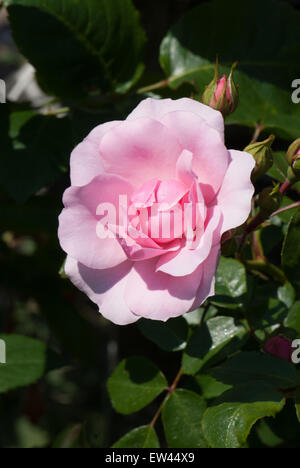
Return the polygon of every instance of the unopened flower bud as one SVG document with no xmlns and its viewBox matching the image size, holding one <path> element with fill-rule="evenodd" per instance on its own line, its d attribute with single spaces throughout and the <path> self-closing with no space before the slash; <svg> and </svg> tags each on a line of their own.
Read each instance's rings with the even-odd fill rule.
<svg viewBox="0 0 300 468">
<path fill-rule="evenodd" d="M 277 336 L 270 338 L 265 345 L 264 350 L 267 353 L 281 358 L 286 360 L 287 361 L 291 362 L 291 357 L 293 350 L 291 341 L 286 338 L 282 336 Z"/>
<path fill-rule="evenodd" d="M 282 199 L 282 195 L 280 192 L 280 185 L 278 184 L 274 187 L 268 187 L 263 190 L 259 195 L 258 204 L 260 208 L 260 212 L 267 217 L 275 211 L 278 210 L 281 204 Z"/>
<path fill-rule="evenodd" d="M 288 163 L 291 165 L 297 155 L 300 155 L 300 138 L 296 140 L 289 146 L 286 156 Z"/>
<path fill-rule="evenodd" d="M 255 168 L 253 170 L 251 177 L 253 183 L 255 182 L 262 176 L 272 167 L 273 163 L 273 156 L 272 152 L 271 147 L 274 141 L 275 137 L 274 135 L 270 135 L 269 138 L 261 142 L 257 142 L 249 145 L 243 151 L 250 153 L 254 158 L 256 162 Z"/>
<path fill-rule="evenodd" d="M 236 67 L 236 63 L 232 65 L 231 71 L 228 77 L 224 74 L 220 79 L 219 74 L 219 70 L 218 59 L 216 62 L 215 73 L 214 77 L 210 84 L 206 88 L 204 93 L 202 97 L 202 102 L 216 110 L 219 110 L 223 115 L 225 117 L 234 112 L 237 107 L 239 99 L 238 89 L 234 82 L 233 77 L 233 71 Z"/>
</svg>

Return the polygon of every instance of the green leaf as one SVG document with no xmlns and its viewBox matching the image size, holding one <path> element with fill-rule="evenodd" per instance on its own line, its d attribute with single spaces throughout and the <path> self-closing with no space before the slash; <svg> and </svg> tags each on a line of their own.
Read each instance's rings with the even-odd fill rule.
<svg viewBox="0 0 300 468">
<path fill-rule="evenodd" d="M 254 285 L 252 295 L 247 305 L 247 309 L 246 311 L 249 321 L 253 328 L 265 328 L 280 324 L 283 322 L 287 315 L 288 311 L 288 307 L 287 303 L 290 301 L 292 296 L 287 297 L 289 290 L 292 295 L 292 291 L 284 285 L 284 286 L 278 288 L 278 285 L 270 282 L 263 284 L 256 282 Z"/>
<path fill-rule="evenodd" d="M 171 319 L 164 323 L 164 322 L 155 321 L 143 319 L 138 322 L 138 327 L 142 334 L 147 338 L 152 341 L 160 348 L 165 351 L 179 351 L 185 348 L 187 342 L 188 332 L 188 326 L 186 320 L 181 317 L 177 318 Z"/>
<path fill-rule="evenodd" d="M 256 432 L 261 442 L 265 445 L 272 448 L 276 447 L 284 442 L 284 440 L 278 437 L 272 430 L 268 424 L 266 420 L 262 419 L 264 420 L 259 421 L 256 426 Z"/>
<path fill-rule="evenodd" d="M 298 292 L 300 291 L 300 245 L 299 241 L 300 237 L 300 209 L 298 209 L 294 216 L 291 218 L 285 238 L 282 251 L 282 265 L 287 276 L 291 283 L 296 287 Z"/>
<path fill-rule="evenodd" d="M 142 426 L 131 431 L 120 439 L 120 440 L 113 445 L 112 448 L 160 448 L 160 444 L 155 431 L 152 426 Z"/>
<path fill-rule="evenodd" d="M 256 352 L 242 352 L 223 364 L 210 370 L 210 374 L 218 380 L 229 385 L 243 384 L 249 382 L 263 382 L 277 389 L 288 389 L 300 385 L 300 377 L 294 365 L 282 359 L 269 354 L 265 354 Z"/>
<path fill-rule="evenodd" d="M 66 98 L 80 98 L 96 90 L 103 92 L 114 91 L 125 92 L 135 83 L 142 73 L 141 57 L 145 39 L 144 33 L 140 25 L 138 14 L 130 0 L 5 0 L 4 4 L 8 7 L 10 23 L 13 31 L 14 38 L 22 54 L 32 63 L 36 70 L 39 83 L 46 92 Z M 34 30 L 34 35 L 28 34 L 28 30 Z"/>
<path fill-rule="evenodd" d="M 297 332 L 298 335 L 300 335 L 300 301 L 297 301 L 292 307 L 289 311 L 284 323 L 285 327 L 293 329 Z"/>
<path fill-rule="evenodd" d="M 119 413 L 128 414 L 138 411 L 154 400 L 161 392 L 167 388 L 167 381 L 157 367 L 144 357 L 132 357 L 122 361 L 115 370 L 109 379 L 107 385 L 109 393 L 113 406 Z"/>
<path fill-rule="evenodd" d="M 6 349 L 6 364 L 0 364 L 0 394 L 16 388 L 30 385 L 42 377 L 45 369 L 46 361 L 46 345 L 38 340 L 19 335 L 6 335 L 0 334 L 0 340 L 4 341 Z"/>
<path fill-rule="evenodd" d="M 69 158 L 72 148 L 71 124 L 68 118 L 57 118 L 53 116 L 46 116 L 35 114 L 31 112 L 13 112 L 9 115 L 7 105 L 5 111 L 2 111 L 3 106 L 1 106 L 0 116 L 2 125 L 6 127 L 7 135 L 1 150 L 0 163 L 0 183 L 13 199 L 19 202 L 24 202 L 28 197 L 42 188 L 56 181 L 66 171 L 69 164 Z"/>
<path fill-rule="evenodd" d="M 210 319 L 194 332 L 183 355 L 182 366 L 183 372 L 187 374 L 195 374 L 209 361 L 215 357 L 221 358 L 238 349 L 239 349 L 247 332 L 244 327 L 236 323 L 232 317 L 225 317 L 219 316 Z"/>
<path fill-rule="evenodd" d="M 177 389 L 171 395 L 167 401 L 163 409 L 162 416 L 167 441 L 169 448 L 206 448 L 206 443 L 203 437 L 201 427 L 201 422 L 206 406 L 205 401 L 197 394 L 189 390 Z"/>
<path fill-rule="evenodd" d="M 235 81 L 239 84 L 240 102 L 237 111 L 229 117 L 228 122 L 251 126 L 255 126 L 259 121 L 268 129 L 273 131 L 285 138 L 298 138 L 300 119 L 299 107 L 291 102 L 291 83 L 300 73 L 300 64 L 294 59 L 300 51 L 299 13 L 290 6 L 273 0 L 244 0 L 242 9 L 239 0 L 216 0 L 209 3 L 202 4 L 187 13 L 171 30 L 162 42 L 160 58 L 161 64 L 169 80 L 169 84 L 173 89 L 185 82 L 193 82 L 201 94 L 206 86 L 213 78 L 215 60 L 218 53 L 222 67 L 221 72 L 228 73 L 233 62 L 238 61 L 238 69 L 235 73 Z M 231 18 L 230 27 L 228 22 L 223 18 Z"/>
<path fill-rule="evenodd" d="M 295 300 L 295 290 L 291 284 L 287 283 L 282 286 L 278 288 L 278 298 L 281 302 L 285 304 L 287 308 L 293 307 L 292 306 Z"/>
<path fill-rule="evenodd" d="M 221 257 L 216 276 L 216 283 L 215 296 L 209 300 L 214 304 L 225 308 L 234 309 L 241 307 L 243 302 L 243 296 L 247 291 L 247 283 L 245 267 L 238 261 L 230 258 Z"/>
<path fill-rule="evenodd" d="M 201 395 L 206 399 L 212 399 L 218 397 L 226 391 L 230 389 L 231 387 L 230 385 L 222 384 L 224 383 L 218 381 L 210 375 L 204 374 L 198 374 L 194 376 L 194 378 L 201 391 Z"/>
<path fill-rule="evenodd" d="M 223 402 L 220 404 L 207 409 L 204 415 L 202 423 L 203 434 L 212 448 L 239 448 L 243 447 L 254 424 L 261 418 L 274 416 L 284 408 L 285 401 L 281 394 L 266 386 L 262 385 L 246 384 L 229 391 L 224 394 L 222 398 Z"/>
</svg>

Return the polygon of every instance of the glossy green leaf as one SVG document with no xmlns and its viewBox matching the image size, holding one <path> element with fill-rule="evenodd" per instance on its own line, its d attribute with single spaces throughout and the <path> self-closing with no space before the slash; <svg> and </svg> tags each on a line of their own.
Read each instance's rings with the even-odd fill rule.
<svg viewBox="0 0 300 468">
<path fill-rule="evenodd" d="M 299 293 L 300 287 L 300 241 L 299 243 L 300 235 L 300 212 L 299 208 L 293 217 L 292 217 L 290 222 L 288 228 L 284 242 L 282 252 L 282 265 L 291 283 L 296 287 Z"/>
<path fill-rule="evenodd" d="M 183 355 L 182 366 L 184 373 L 189 374 L 195 374 L 210 360 L 220 354 L 221 354 L 221 358 L 241 347 L 246 334 L 246 329 L 241 325 L 236 323 L 232 317 L 225 317 L 219 316 L 210 319 L 194 332 Z"/>
<path fill-rule="evenodd" d="M 229 391 L 223 395 L 221 404 L 208 408 L 204 414 L 202 425 L 203 433 L 209 444 L 213 448 L 239 448 L 243 447 L 254 424 L 261 418 L 274 416 L 284 408 L 285 400 L 281 394 L 267 386 L 252 384 L 246 384 Z"/>
<path fill-rule="evenodd" d="M 26 386 L 36 382 L 37 380 L 41 378 L 44 372 L 46 363 L 46 347 L 44 343 L 34 339 L 19 335 L 0 335 L 0 340 L 4 340 L 6 351 L 6 363 L 0 363 L 0 394 L 16 388 Z M 1 346 L 2 351 L 3 346 Z"/>
<path fill-rule="evenodd" d="M 291 284 L 287 282 L 287 283 L 282 286 L 278 288 L 278 298 L 281 302 L 285 304 L 287 308 L 293 307 L 292 306 L 295 300 L 295 290 Z"/>
<path fill-rule="evenodd" d="M 201 395 L 206 399 L 212 399 L 218 397 L 226 391 L 230 389 L 232 387 L 230 386 L 218 381 L 210 375 L 206 374 L 198 374 L 194 376 L 194 378 L 201 391 Z"/>
<path fill-rule="evenodd" d="M 138 411 L 149 404 L 152 401 L 167 387 L 167 381 L 157 367 L 144 357 L 132 357 L 122 361 L 115 370 L 109 379 L 107 385 L 111 401 L 115 409 L 122 414 L 129 414 Z"/>
<path fill-rule="evenodd" d="M 173 392 L 163 408 L 162 415 L 166 438 L 169 448 L 206 448 L 206 443 L 203 437 L 201 427 L 201 422 L 206 406 L 205 401 L 197 394 L 188 390 L 178 389 Z"/>
<path fill-rule="evenodd" d="M 300 337 L 300 301 L 296 301 L 289 311 L 284 323 L 284 325 L 288 328 L 294 329 Z"/>
<path fill-rule="evenodd" d="M 154 342 L 157 346 L 163 350 L 168 351 L 177 351 L 181 350 L 185 348 L 187 342 L 188 332 L 188 326 L 186 321 L 182 317 L 178 317 L 180 318 L 171 319 L 166 322 L 162 322 L 150 320 L 143 319 L 138 322 L 138 327 L 141 332 L 145 337 Z"/>
<path fill-rule="evenodd" d="M 1 149 L 0 164 L 0 183 L 13 199 L 19 202 L 24 202 L 28 197 L 44 187 L 56 181 L 61 175 L 67 171 L 72 144 L 71 126 L 68 118 L 57 118 L 53 116 L 46 116 L 35 114 L 31 112 L 13 112 L 9 114 L 7 106 L 1 106 L 0 115 L 2 128 L 1 137 L 5 127 L 7 134 Z"/>
<path fill-rule="evenodd" d="M 288 305 L 292 299 L 293 293 L 291 289 L 285 285 L 278 288 L 277 284 L 269 282 L 264 284 L 257 282 L 253 287 L 252 294 L 246 308 L 246 313 L 249 321 L 253 328 L 265 328 L 281 324 L 287 316 L 289 306 Z"/>
<path fill-rule="evenodd" d="M 142 426 L 131 431 L 120 439 L 120 440 L 113 445 L 112 448 L 159 448 L 160 446 L 155 430 L 150 426 Z"/>
<path fill-rule="evenodd" d="M 294 365 L 282 359 L 269 354 L 254 352 L 242 352 L 220 365 L 210 370 L 210 374 L 218 380 L 229 385 L 243 384 L 249 382 L 263 382 L 277 389 L 288 389 L 300 385 L 300 377 Z"/>
<path fill-rule="evenodd" d="M 96 90 L 104 92 L 116 90 L 122 92 L 127 91 L 137 80 L 142 73 L 141 54 L 145 40 L 144 33 L 140 25 L 138 14 L 130 0 L 5 0 L 4 5 L 8 6 L 9 16 L 15 40 L 20 50 L 36 69 L 39 82 L 48 93 L 68 98 L 78 98 Z M 28 30 L 34 30 L 34 35 L 28 34 Z"/>
<path fill-rule="evenodd" d="M 193 82 L 201 94 L 213 77 L 215 60 L 217 53 L 224 68 L 220 71 L 228 72 L 233 62 L 238 61 L 238 69 L 235 73 L 235 80 L 239 85 L 240 103 L 236 112 L 229 117 L 228 122 L 251 126 L 255 126 L 259 121 L 267 128 L 286 138 L 296 138 L 299 132 L 300 118 L 300 109 L 291 100 L 291 82 L 300 74 L 300 66 L 294 58 L 300 50 L 300 33 L 297 27 L 299 22 L 300 14 L 289 5 L 271 0 L 244 0 L 242 9 L 239 0 L 216 0 L 209 3 L 202 4 L 187 13 L 171 30 L 162 42 L 160 60 L 172 88 L 177 88 L 182 82 Z"/>
<path fill-rule="evenodd" d="M 235 309 L 241 306 L 243 302 L 243 296 L 247 291 L 247 283 L 245 267 L 238 261 L 230 258 L 221 257 L 216 276 L 216 281 L 215 296 L 209 300 L 214 304 L 226 308 Z"/>
</svg>

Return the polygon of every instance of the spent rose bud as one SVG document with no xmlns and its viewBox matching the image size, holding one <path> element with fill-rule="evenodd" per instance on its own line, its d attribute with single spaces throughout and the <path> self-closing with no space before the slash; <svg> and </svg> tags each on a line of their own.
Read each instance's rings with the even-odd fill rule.
<svg viewBox="0 0 300 468">
<path fill-rule="evenodd" d="M 280 207 L 282 200 L 282 195 L 280 191 L 280 184 L 278 184 L 274 187 L 268 187 L 263 190 L 259 195 L 258 204 L 260 208 L 260 211 L 266 218 Z"/>
<path fill-rule="evenodd" d="M 233 77 L 233 71 L 238 63 L 234 63 L 232 66 L 231 71 L 228 77 L 224 74 L 220 79 L 219 72 L 219 66 L 217 58 L 214 77 L 210 84 L 206 88 L 203 94 L 202 98 L 202 102 L 216 110 L 220 111 L 223 115 L 225 117 L 234 112 L 237 107 L 239 99 L 238 89 L 234 82 Z"/>
<path fill-rule="evenodd" d="M 250 153 L 254 157 L 256 164 L 251 176 L 252 182 L 255 182 L 262 176 L 272 167 L 273 163 L 273 154 L 271 148 L 275 138 L 275 136 L 270 134 L 269 138 L 263 141 L 254 143 L 247 146 L 243 151 Z"/>
<path fill-rule="evenodd" d="M 291 362 L 291 356 L 293 351 L 292 344 L 286 337 L 280 336 L 277 336 L 270 338 L 265 345 L 264 350 L 267 353 L 281 358 L 286 360 L 287 361 Z"/>
</svg>

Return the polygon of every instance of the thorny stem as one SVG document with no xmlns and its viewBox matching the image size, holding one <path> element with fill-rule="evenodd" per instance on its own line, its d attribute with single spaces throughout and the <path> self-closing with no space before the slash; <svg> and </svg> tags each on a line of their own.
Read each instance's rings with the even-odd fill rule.
<svg viewBox="0 0 300 468">
<path fill-rule="evenodd" d="M 168 389 L 168 392 L 166 396 L 155 414 L 149 426 L 153 428 L 157 421 L 164 407 L 164 406 L 173 392 L 174 392 L 183 374 L 183 373 L 182 369 L 180 369 L 172 384 Z"/>
</svg>

